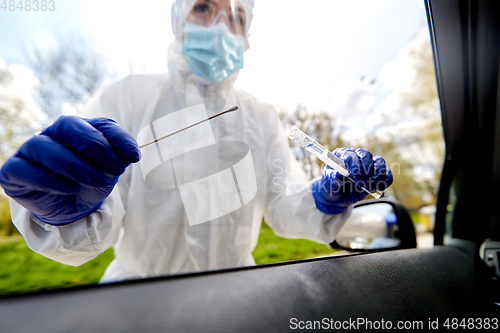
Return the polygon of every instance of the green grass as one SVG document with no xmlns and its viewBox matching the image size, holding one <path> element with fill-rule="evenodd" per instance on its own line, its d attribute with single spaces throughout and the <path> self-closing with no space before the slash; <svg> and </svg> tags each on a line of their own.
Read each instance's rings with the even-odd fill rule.
<svg viewBox="0 0 500 333">
<path fill-rule="evenodd" d="M 263 223 L 260 232 L 258 245 L 253 252 L 254 259 L 258 265 L 311 258 L 327 255 L 337 251 L 330 249 L 327 245 L 316 243 L 311 241 L 300 239 L 291 240 L 282 238 L 275 235 L 270 227 Z"/>
<path fill-rule="evenodd" d="M 112 248 L 106 251 L 93 260 L 83 265 L 76 267 L 65 265 L 46 258 L 30 250 L 22 238 L 18 237 L 2 237 L 0 240 L 0 295 L 24 293 L 33 291 L 44 290 L 97 283 L 104 272 L 105 269 L 113 258 L 113 253 Z"/>
<path fill-rule="evenodd" d="M 107 266 L 113 260 L 113 253 L 112 248 L 106 251 L 93 260 L 79 267 L 68 266 L 48 259 L 30 250 L 20 235 L 11 237 L 0 237 L 0 295 L 16 294 L 34 291 L 61 288 L 81 285 L 94 284 L 98 282 Z M 265 264 L 310 258 L 326 255 L 335 252 L 324 245 L 305 240 L 293 240 L 285 239 L 275 236 L 272 230 L 263 222 L 258 244 L 253 254 L 257 264 Z"/>
</svg>

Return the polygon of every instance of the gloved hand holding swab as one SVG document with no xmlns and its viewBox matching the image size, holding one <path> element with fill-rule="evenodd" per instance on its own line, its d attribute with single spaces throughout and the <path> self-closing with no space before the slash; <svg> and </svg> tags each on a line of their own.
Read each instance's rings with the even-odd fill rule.
<svg viewBox="0 0 500 333">
<path fill-rule="evenodd" d="M 384 191 L 378 191 L 372 192 L 368 191 L 365 187 L 357 185 L 350 175 L 348 170 L 346 169 L 343 161 L 328 150 L 320 144 L 298 128 L 295 128 L 290 132 L 289 137 L 295 144 L 299 145 L 304 149 L 315 156 L 319 159 L 344 176 L 358 186 L 367 193 L 378 199 L 382 198 L 384 195 Z"/>
</svg>

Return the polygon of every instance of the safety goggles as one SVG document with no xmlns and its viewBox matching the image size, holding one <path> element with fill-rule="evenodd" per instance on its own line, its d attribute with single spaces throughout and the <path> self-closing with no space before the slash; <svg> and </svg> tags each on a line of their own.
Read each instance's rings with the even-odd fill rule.
<svg viewBox="0 0 500 333">
<path fill-rule="evenodd" d="M 226 24 L 230 31 L 234 34 L 245 36 L 246 16 L 244 6 L 233 0 L 199 0 L 196 1 L 187 18 L 188 23 L 189 22 L 208 27 L 222 22 Z"/>
</svg>

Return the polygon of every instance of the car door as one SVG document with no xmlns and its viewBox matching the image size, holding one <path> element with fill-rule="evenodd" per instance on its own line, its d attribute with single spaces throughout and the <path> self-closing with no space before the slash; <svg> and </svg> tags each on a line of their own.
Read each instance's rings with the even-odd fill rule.
<svg viewBox="0 0 500 333">
<path fill-rule="evenodd" d="M 498 329 L 499 305 L 499 287 L 493 268 L 486 265 L 479 254 L 481 244 L 487 239 L 498 240 L 500 227 L 496 188 L 500 180 L 500 139 L 498 103 L 500 45 L 496 39 L 500 32 L 500 3 L 493 1 L 425 0 L 433 48 L 446 143 L 446 159 L 441 182 L 437 207 L 434 248 L 412 249 L 357 254 L 159 278 L 59 291 L 24 295 L 0 300 L 0 331 L 75 332 L 199 332 L 277 332 L 293 330 L 335 329 L 342 330 L 357 329 L 365 331 L 397 329 Z"/>
</svg>

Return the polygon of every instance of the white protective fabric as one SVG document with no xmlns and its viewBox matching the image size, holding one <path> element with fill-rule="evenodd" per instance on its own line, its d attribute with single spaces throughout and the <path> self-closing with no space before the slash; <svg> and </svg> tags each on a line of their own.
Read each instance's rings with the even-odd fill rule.
<svg viewBox="0 0 500 333">
<path fill-rule="evenodd" d="M 136 138 L 144 139 L 148 128 L 161 129 L 169 124 L 163 121 L 177 116 L 179 111 L 187 108 L 199 110 L 202 102 L 209 116 L 238 104 L 240 110 L 212 120 L 194 134 L 205 130 L 218 146 L 211 142 L 189 154 L 176 154 L 146 170 L 144 161 L 152 158 L 148 151 L 155 151 L 155 145 L 149 150 L 143 149 L 143 160 L 127 169 L 115 189 L 94 214 L 69 225 L 58 227 L 45 224 L 32 216 L 28 211 L 11 199 L 11 209 L 13 221 L 31 249 L 49 258 L 70 265 L 81 265 L 114 245 L 115 258 L 106 271 L 101 282 L 237 267 L 255 264 L 252 253 L 257 243 L 263 217 L 278 236 L 290 238 L 303 238 L 326 244 L 333 241 L 352 209 L 338 215 L 326 215 L 317 210 L 307 179 L 290 152 L 287 139 L 276 111 L 272 107 L 233 87 L 237 73 L 217 85 L 193 74 L 181 54 L 182 44 L 177 40 L 170 46 L 168 59 L 169 75 L 129 76 L 93 97 L 84 110 L 84 117 L 104 116 L 114 119 Z M 228 142 L 233 147 L 246 147 L 243 160 L 218 174 L 203 174 L 204 170 L 223 165 Z M 169 146 L 158 146 L 159 153 L 168 154 L 170 150 L 192 142 L 193 136 L 188 135 L 183 142 L 180 138 Z M 226 189 L 235 184 L 231 172 L 239 187 L 237 199 L 230 205 L 219 198 L 226 198 L 232 193 Z M 196 152 L 210 151 L 209 147 L 217 147 L 222 159 L 212 159 Z M 206 189 L 196 182 L 201 176 L 211 180 L 202 184 L 213 187 Z M 169 181 L 166 170 L 174 170 L 175 181 Z M 218 212 L 203 212 L 215 206 L 214 201 L 217 205 Z M 192 156 L 199 157 L 196 163 L 192 163 Z M 181 193 L 182 188 L 197 183 Z"/>
</svg>

